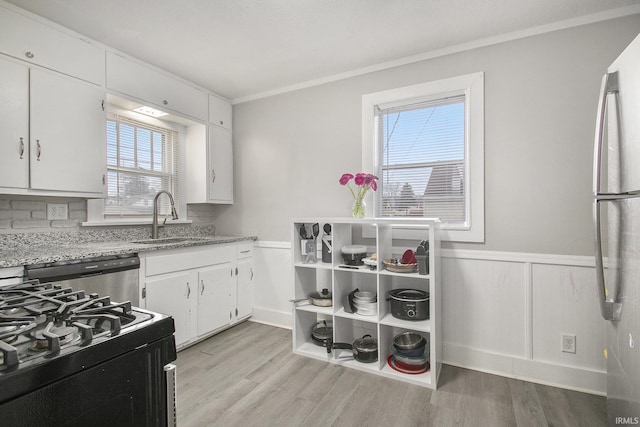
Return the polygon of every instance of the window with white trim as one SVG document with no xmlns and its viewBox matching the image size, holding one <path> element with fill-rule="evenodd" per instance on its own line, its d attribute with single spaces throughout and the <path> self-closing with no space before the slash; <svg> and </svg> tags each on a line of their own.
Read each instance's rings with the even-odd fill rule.
<svg viewBox="0 0 640 427">
<path fill-rule="evenodd" d="M 379 217 L 414 217 L 441 218 L 444 240 L 477 242 L 484 241 L 484 150 L 483 73 L 476 73 L 370 94 L 363 96 L 363 171 L 373 170 L 379 178 L 377 191 L 369 215 Z"/>
<path fill-rule="evenodd" d="M 179 133 L 171 128 L 155 125 L 114 114 L 108 114 L 107 121 L 107 196 L 104 202 L 104 218 L 149 216 L 153 214 L 153 202 L 155 194 L 162 189 L 172 193 L 177 206 L 180 206 L 180 189 L 178 179 L 178 155 Z M 161 197 L 159 201 L 159 212 L 166 215 L 170 213 L 170 204 L 167 197 Z"/>
</svg>

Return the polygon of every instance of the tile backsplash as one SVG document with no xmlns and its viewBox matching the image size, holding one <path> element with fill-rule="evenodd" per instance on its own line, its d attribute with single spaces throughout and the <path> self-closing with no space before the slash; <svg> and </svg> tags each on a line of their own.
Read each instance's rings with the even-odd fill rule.
<svg viewBox="0 0 640 427">
<path fill-rule="evenodd" d="M 0 200 L 0 234 L 51 231 L 77 231 L 81 229 L 81 223 L 87 220 L 87 204 L 85 199 L 76 198 L 46 197 L 11 195 L 1 195 Z M 192 220 L 194 224 L 214 224 L 213 205 L 187 205 L 187 218 Z M 47 219 L 47 204 L 63 205 L 67 212 L 67 219 Z"/>
</svg>

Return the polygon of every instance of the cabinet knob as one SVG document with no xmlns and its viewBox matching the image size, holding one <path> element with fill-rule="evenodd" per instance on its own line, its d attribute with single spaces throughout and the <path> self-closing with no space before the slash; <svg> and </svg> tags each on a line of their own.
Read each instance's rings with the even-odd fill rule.
<svg viewBox="0 0 640 427">
<path fill-rule="evenodd" d="M 163 100 L 163 105 L 168 105 L 168 101 L 167 100 Z"/>
<path fill-rule="evenodd" d="M 28 51 L 25 53 L 25 57 L 27 57 L 27 58 L 31 59 L 35 56 L 34 55 L 32 52 Z"/>
<path fill-rule="evenodd" d="M 225 124 L 223 123 L 225 122 L 221 120 L 219 123 L 221 125 Z"/>
</svg>

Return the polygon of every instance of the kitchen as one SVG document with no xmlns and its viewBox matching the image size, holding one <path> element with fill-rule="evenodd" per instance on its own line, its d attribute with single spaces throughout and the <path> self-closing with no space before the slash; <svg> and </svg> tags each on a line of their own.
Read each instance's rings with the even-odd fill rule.
<svg viewBox="0 0 640 427">
<path fill-rule="evenodd" d="M 292 328 L 292 219 L 350 217 L 353 198 L 337 181 L 343 173 L 363 170 L 362 104 L 364 95 L 479 72 L 484 73 L 484 236 L 479 243 L 442 242 L 442 359 L 444 364 L 601 396 L 606 395 L 605 324 L 599 314 L 593 256 L 592 189 L 593 138 L 600 81 L 607 68 L 640 31 L 640 12 L 635 1 L 610 1 L 595 9 L 577 9 L 551 20 L 502 26 L 502 35 L 479 31 L 472 40 L 457 39 L 453 46 L 428 47 L 396 57 L 352 65 L 344 70 L 325 65 L 326 73 L 307 74 L 304 79 L 277 80 L 283 72 L 256 66 L 264 77 L 254 75 L 243 91 L 233 79 L 200 85 L 215 99 L 228 98 L 233 106 L 232 128 L 233 142 L 233 203 L 186 203 L 178 209 L 180 217 L 194 222 L 161 227 L 161 237 L 177 235 L 194 225 L 203 227 L 205 235 L 257 236 L 253 249 L 255 277 L 251 323 Z M 0 195 L 2 239 L 35 233 L 91 231 L 98 238 L 103 228 L 79 226 L 80 222 L 91 222 L 95 208 L 92 197 L 46 196 L 13 192 Z M 112 34 L 112 45 L 87 32 L 97 19 L 76 2 L 15 1 L 1 4 L 14 11 L 21 7 L 104 44 L 110 53 L 117 49 L 141 60 L 144 46 L 127 52 L 128 34 Z M 198 52 L 190 51 L 192 58 L 178 76 L 195 81 Z M 46 220 L 48 205 L 66 205 L 68 219 Z M 575 334 L 576 353 L 560 352 L 561 334 Z M 201 121 L 186 113 L 196 133 L 216 122 L 205 116 Z M 263 39 L 253 37 L 253 51 L 243 53 L 245 61 L 258 51 L 269 51 Z M 151 228 L 148 222 L 126 241 L 147 239 Z M 172 71 L 168 54 L 148 63 Z M 438 388 L 447 388 L 446 377 L 440 378 Z M 288 45 L 280 47 L 292 55 L 297 51 Z M 327 35 L 313 47 L 319 51 Z M 247 326 L 244 322 L 222 334 Z M 495 2 L 494 7 L 506 7 L 506 2 Z M 558 4 L 548 5 L 550 16 Z M 181 50 L 172 45 L 162 51 Z M 293 61 L 283 55 L 281 63 Z M 305 27 L 293 26 L 302 34 Z M 314 28 L 310 18 L 304 24 Z M 162 99 L 152 104 L 162 107 Z"/>
</svg>

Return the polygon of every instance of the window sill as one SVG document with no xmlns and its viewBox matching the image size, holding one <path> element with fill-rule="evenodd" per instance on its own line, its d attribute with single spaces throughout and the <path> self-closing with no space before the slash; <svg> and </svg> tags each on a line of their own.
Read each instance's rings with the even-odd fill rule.
<svg viewBox="0 0 640 427">
<path fill-rule="evenodd" d="M 134 219 L 128 218 L 130 219 L 114 219 L 99 221 L 92 221 L 82 222 L 81 225 L 83 227 L 100 227 L 113 226 L 136 225 L 152 225 L 152 219 L 148 218 Z M 164 219 L 159 221 L 159 226 L 168 225 L 166 226 L 173 225 L 190 224 L 194 221 L 181 219 L 175 220 L 167 220 L 166 224 L 163 224 Z"/>
</svg>

